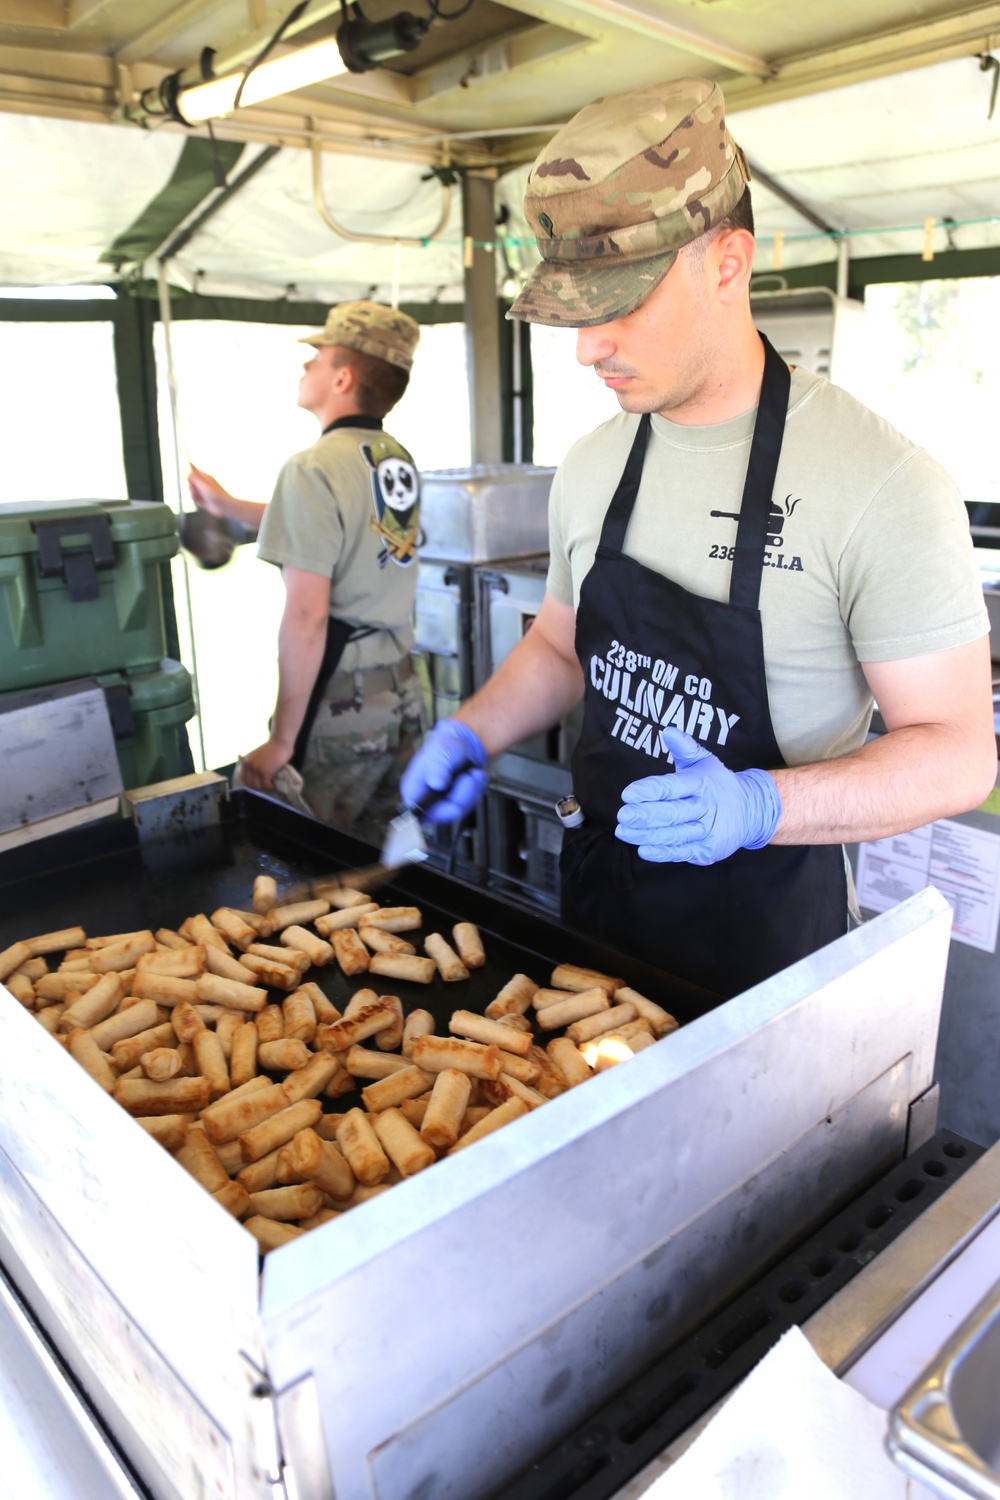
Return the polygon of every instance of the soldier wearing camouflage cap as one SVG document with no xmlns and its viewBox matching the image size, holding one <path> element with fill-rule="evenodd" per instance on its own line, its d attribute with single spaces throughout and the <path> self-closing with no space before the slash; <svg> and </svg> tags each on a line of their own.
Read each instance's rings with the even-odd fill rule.
<svg viewBox="0 0 1000 1500">
<path fill-rule="evenodd" d="M 407 371 L 412 367 L 414 353 L 419 337 L 419 327 L 413 318 L 397 309 L 368 301 L 357 301 L 330 308 L 323 331 L 299 340 L 314 347 L 340 346 L 377 358 Z"/>
<path fill-rule="evenodd" d="M 779 357 L 754 326 L 749 293 L 755 246 L 747 161 L 727 130 L 722 94 L 710 80 L 684 79 L 601 100 L 581 110 L 540 153 L 530 171 L 524 207 L 541 256 L 510 316 L 577 329 L 576 357 L 613 391 L 620 411 L 569 450 L 551 485 L 548 592 L 532 625 L 493 678 L 426 742 L 402 778 L 403 799 L 439 820 L 466 812 L 482 789 L 488 757 L 548 728 L 584 702 L 572 773 L 577 807 L 564 830 L 561 859 L 563 918 L 606 944 L 727 998 L 845 933 L 850 899 L 842 843 L 883 837 L 979 805 L 996 775 L 987 620 L 960 493 L 929 457 L 842 390 Z M 875 695 L 890 732 L 866 742 Z"/>
<path fill-rule="evenodd" d="M 234 498 L 207 473 L 193 469 L 188 481 L 196 503 L 217 515 L 259 527 L 259 557 L 282 568 L 287 600 L 279 634 L 279 688 L 268 740 L 241 759 L 238 774 L 242 784 L 295 798 L 301 791 L 314 815 L 368 842 L 379 843 L 397 806 L 399 776 L 420 735 L 423 714 L 421 690 L 411 662 L 419 516 L 419 475 L 410 453 L 383 430 L 383 419 L 406 391 L 419 334 L 418 323 L 401 311 L 366 300 L 331 307 L 322 330 L 299 340 L 314 349 L 299 383 L 298 404 L 318 418 L 323 431 L 315 445 L 284 463 L 268 506 Z"/>
</svg>

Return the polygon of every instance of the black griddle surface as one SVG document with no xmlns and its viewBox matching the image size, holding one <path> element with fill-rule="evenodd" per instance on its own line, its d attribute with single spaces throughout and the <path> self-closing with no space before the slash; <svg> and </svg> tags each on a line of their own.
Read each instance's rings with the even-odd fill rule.
<svg viewBox="0 0 1000 1500">
<path fill-rule="evenodd" d="M 185 832 L 168 841 L 140 844 L 132 824 L 116 820 L 44 839 L 0 856 L 0 950 L 20 939 L 80 924 L 90 937 L 160 927 L 176 929 L 186 917 L 225 905 L 248 910 L 256 874 L 273 875 L 281 892 L 309 878 L 369 865 L 378 857 L 373 849 L 268 798 L 240 789 L 228 798 L 221 826 L 199 833 Z M 450 940 L 452 926 L 462 919 L 478 924 L 488 961 L 465 982 L 446 984 L 438 977 L 428 986 L 378 977 L 375 988 L 397 992 L 406 1012 L 419 1007 L 431 1011 L 442 1028 L 456 1008 L 481 1011 L 517 971 L 544 985 L 555 963 L 572 962 L 622 978 L 685 1023 L 713 1007 L 715 997 L 595 943 L 551 919 L 508 904 L 494 894 L 424 866 L 414 866 L 373 895 L 383 905 L 419 905 L 424 924 L 416 939 L 436 930 Z M 353 991 L 370 986 L 367 974 L 346 978 L 334 964 L 307 973 L 341 1010 Z"/>
</svg>

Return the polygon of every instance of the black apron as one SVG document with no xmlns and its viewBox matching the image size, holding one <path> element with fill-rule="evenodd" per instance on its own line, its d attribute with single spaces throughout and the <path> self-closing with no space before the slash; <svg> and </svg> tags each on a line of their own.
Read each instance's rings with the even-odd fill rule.
<svg viewBox="0 0 1000 1500">
<path fill-rule="evenodd" d="M 311 692 L 302 724 L 297 735 L 290 762 L 295 769 L 301 771 L 304 764 L 308 742 L 327 685 L 337 670 L 346 644 L 351 640 L 373 633 L 373 627 L 356 627 L 332 615 L 328 619 L 323 658 Z M 380 418 L 359 414 L 336 419 L 323 429 L 321 436 L 342 427 L 382 430 L 383 425 Z"/>
<path fill-rule="evenodd" d="M 561 861 L 563 918 L 610 946 L 727 998 L 768 977 L 847 931 L 847 888 L 841 845 L 741 849 L 710 867 L 646 862 L 614 835 L 622 789 L 633 780 L 674 771 L 659 743 L 659 728 L 669 724 L 691 733 L 733 771 L 784 766 L 771 725 L 758 604 L 772 495 L 782 441 L 790 383 L 788 367 L 764 338 L 765 368 L 738 523 L 728 604 L 700 597 L 622 553 L 627 527 L 637 497 L 651 421 L 643 414 L 626 466 L 607 512 L 593 566 L 583 582 L 576 622 L 576 648 L 586 682 L 582 731 L 573 759 L 573 788 L 587 821 L 565 833 Z"/>
</svg>

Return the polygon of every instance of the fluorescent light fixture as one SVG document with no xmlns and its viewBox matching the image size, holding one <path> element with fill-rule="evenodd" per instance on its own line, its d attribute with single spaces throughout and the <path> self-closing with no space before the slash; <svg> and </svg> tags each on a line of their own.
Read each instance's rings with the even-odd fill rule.
<svg viewBox="0 0 1000 1500">
<path fill-rule="evenodd" d="M 242 69 L 230 61 L 217 76 L 212 76 L 213 53 L 207 49 L 199 64 L 167 76 L 155 87 L 144 90 L 135 104 L 128 107 L 126 117 L 138 120 L 165 116 L 182 125 L 192 126 L 232 112 L 238 106 L 250 106 L 341 75 L 366 71 L 417 47 L 430 28 L 430 19 L 402 12 L 378 22 L 357 17 L 341 21 L 336 34 L 274 57 L 261 55 L 261 60 Z M 277 35 L 264 51 L 270 51 Z"/>
<path fill-rule="evenodd" d="M 235 73 L 178 90 L 177 109 L 185 121 L 194 124 L 232 112 L 239 91 L 241 108 L 347 73 L 347 69 L 335 35 L 262 63 L 245 76 L 241 73 Z"/>
</svg>

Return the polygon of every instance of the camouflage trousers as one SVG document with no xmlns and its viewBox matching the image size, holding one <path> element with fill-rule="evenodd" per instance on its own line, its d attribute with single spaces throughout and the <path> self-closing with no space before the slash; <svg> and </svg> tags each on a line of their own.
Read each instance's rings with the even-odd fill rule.
<svg viewBox="0 0 1000 1500">
<path fill-rule="evenodd" d="M 367 696 L 358 710 L 353 703 L 326 699 L 321 704 L 310 736 L 302 769 L 305 796 L 317 818 L 342 831 L 380 848 L 388 822 L 396 813 L 400 775 L 420 742 L 423 729 L 423 697 L 419 679 L 414 673 L 398 687 Z"/>
</svg>

